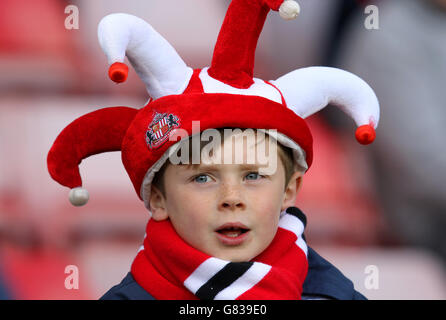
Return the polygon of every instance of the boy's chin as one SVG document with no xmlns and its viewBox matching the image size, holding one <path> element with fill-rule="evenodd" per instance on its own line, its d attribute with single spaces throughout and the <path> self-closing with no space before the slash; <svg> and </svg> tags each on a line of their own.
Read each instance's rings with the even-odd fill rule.
<svg viewBox="0 0 446 320">
<path fill-rule="evenodd" d="M 226 248 L 226 250 L 219 250 L 213 257 L 232 262 L 245 262 L 250 261 L 258 255 L 253 253 L 245 249 L 246 250 L 241 250 L 237 248 Z"/>
</svg>

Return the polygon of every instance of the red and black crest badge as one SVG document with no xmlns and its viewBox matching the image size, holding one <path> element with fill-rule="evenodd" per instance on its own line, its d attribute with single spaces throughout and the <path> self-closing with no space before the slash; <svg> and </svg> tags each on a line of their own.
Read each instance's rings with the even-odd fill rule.
<svg viewBox="0 0 446 320">
<path fill-rule="evenodd" d="M 174 114 L 162 113 L 157 112 L 154 117 L 151 123 L 150 123 L 146 132 L 146 142 L 149 148 L 152 149 L 158 148 L 168 140 L 170 132 L 175 128 L 180 127 L 180 121 L 178 117 Z"/>
</svg>

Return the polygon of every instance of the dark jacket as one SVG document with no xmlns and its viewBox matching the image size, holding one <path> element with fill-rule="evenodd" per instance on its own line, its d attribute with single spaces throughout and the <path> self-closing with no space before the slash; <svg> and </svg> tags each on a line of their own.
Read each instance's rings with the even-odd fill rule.
<svg viewBox="0 0 446 320">
<path fill-rule="evenodd" d="M 303 286 L 303 290 L 302 299 L 306 300 L 317 299 L 355 300 L 367 300 L 364 296 L 355 290 L 352 282 L 348 279 L 335 267 L 316 253 L 315 251 L 308 247 L 308 254 L 309 270 Z M 134 279 L 129 272 L 121 283 L 113 287 L 99 299 L 104 300 L 155 300 L 155 298 L 142 288 Z"/>
</svg>

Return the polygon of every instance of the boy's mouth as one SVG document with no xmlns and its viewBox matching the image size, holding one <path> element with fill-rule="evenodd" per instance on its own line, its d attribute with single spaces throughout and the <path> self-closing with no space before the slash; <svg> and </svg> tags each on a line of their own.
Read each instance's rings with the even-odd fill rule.
<svg viewBox="0 0 446 320">
<path fill-rule="evenodd" d="M 250 230 L 249 228 L 244 225 L 240 223 L 228 223 L 221 226 L 215 230 L 218 238 L 223 244 L 228 245 L 237 245 L 242 243 L 246 238 Z"/>
</svg>

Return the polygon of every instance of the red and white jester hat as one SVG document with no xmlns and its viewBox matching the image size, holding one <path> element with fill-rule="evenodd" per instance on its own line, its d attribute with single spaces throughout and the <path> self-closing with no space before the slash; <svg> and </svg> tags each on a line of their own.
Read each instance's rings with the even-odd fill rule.
<svg viewBox="0 0 446 320">
<path fill-rule="evenodd" d="M 112 14 L 103 18 L 98 27 L 99 42 L 108 59 L 110 79 L 118 83 L 127 79 L 128 67 L 123 63 L 126 56 L 144 83 L 151 98 L 146 106 L 141 109 L 122 107 L 109 107 L 89 113 L 75 120 L 60 133 L 48 154 L 48 168 L 52 178 L 61 184 L 70 188 L 70 201 L 75 205 L 84 205 L 88 200 L 88 192 L 83 188 L 78 166 L 85 157 L 104 152 L 121 150 L 123 163 L 138 195 L 150 210 L 148 200 L 151 183 L 155 174 L 166 160 L 169 148 L 177 146 L 179 142 L 171 137 L 177 131 L 187 132 L 189 138 L 192 134 L 192 121 L 200 121 L 200 130 L 225 127 L 263 129 L 276 129 L 278 133 L 275 138 L 281 143 L 293 149 L 296 163 L 307 169 L 312 163 L 312 137 L 304 119 L 330 104 L 336 105 L 351 117 L 357 123 L 356 139 L 363 144 L 372 143 L 379 120 L 379 103 L 373 91 L 363 80 L 348 72 L 334 68 L 312 67 L 295 70 L 273 81 L 265 81 L 253 77 L 255 48 L 269 10 L 279 11 L 281 17 L 287 20 L 295 18 L 301 10 L 296 2 L 288 0 L 233 0 L 229 7 L 215 46 L 211 67 L 201 69 L 193 69 L 187 66 L 171 45 L 144 20 L 128 14 Z"/>
</svg>

